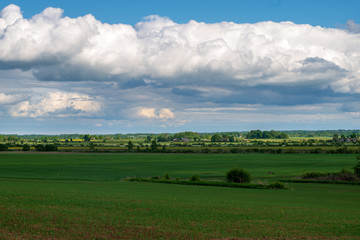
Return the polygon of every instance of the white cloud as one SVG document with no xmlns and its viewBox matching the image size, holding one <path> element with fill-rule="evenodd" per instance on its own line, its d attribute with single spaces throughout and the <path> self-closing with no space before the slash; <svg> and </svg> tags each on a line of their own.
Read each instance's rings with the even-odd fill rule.
<svg viewBox="0 0 360 240">
<path fill-rule="evenodd" d="M 166 108 L 159 109 L 158 111 L 154 108 L 146 108 L 142 107 L 137 109 L 137 116 L 152 119 L 159 119 L 164 120 L 173 119 L 175 116 L 173 112 L 170 109 Z"/>
<path fill-rule="evenodd" d="M 253 107 L 214 107 L 212 108 L 192 108 L 186 109 L 187 111 L 202 112 L 210 112 L 227 111 L 254 111 L 257 109 Z"/>
<path fill-rule="evenodd" d="M 137 115 L 141 117 L 152 118 L 157 118 L 157 116 L 155 112 L 157 110 L 154 108 L 140 108 L 138 111 Z"/>
<path fill-rule="evenodd" d="M 220 84 L 225 87 L 244 86 L 254 86 L 264 84 L 286 85 L 291 84 L 312 84 L 322 88 L 329 87 L 338 92 L 359 93 L 360 89 L 360 35 L 345 30 L 316 27 L 308 25 L 300 25 L 289 22 L 261 22 L 253 24 L 239 24 L 228 22 L 209 24 L 193 21 L 183 24 L 178 24 L 167 18 L 156 16 L 150 16 L 134 27 L 124 24 L 106 24 L 97 20 L 91 15 L 76 18 L 62 17 L 62 9 L 49 8 L 29 19 L 23 19 L 20 8 L 14 5 L 9 5 L 0 12 L 0 67 L 11 69 L 30 69 L 38 79 L 63 81 L 70 80 L 105 80 L 128 81 L 132 79 L 150 79 L 158 84 L 170 84 L 176 86 L 192 85 L 197 86 L 216 86 Z M 358 27 L 352 22 L 348 22 L 351 28 Z"/>
<path fill-rule="evenodd" d="M 20 102 L 10 108 L 9 112 L 12 117 L 30 117 L 34 118 L 41 117 L 54 116 L 58 117 L 77 116 L 84 116 L 93 115 L 100 112 L 102 106 L 101 102 L 94 99 L 85 94 L 62 92 L 50 92 L 43 96 L 34 96 L 29 100 Z"/>
<path fill-rule="evenodd" d="M 358 24 L 353 20 L 349 20 L 346 24 L 346 29 L 351 32 L 354 33 L 360 33 L 360 24 Z"/>
<path fill-rule="evenodd" d="M 15 102 L 20 100 L 22 98 L 18 95 L 8 95 L 4 93 L 0 93 L 0 105 L 11 104 Z"/>
<path fill-rule="evenodd" d="M 2 27 L 4 29 L 6 25 L 11 25 L 15 23 L 18 19 L 22 19 L 23 17 L 21 13 L 20 7 L 17 6 L 13 4 L 11 4 L 9 5 L 0 11 L 1 20 L 0 21 L 0 27 Z"/>
</svg>

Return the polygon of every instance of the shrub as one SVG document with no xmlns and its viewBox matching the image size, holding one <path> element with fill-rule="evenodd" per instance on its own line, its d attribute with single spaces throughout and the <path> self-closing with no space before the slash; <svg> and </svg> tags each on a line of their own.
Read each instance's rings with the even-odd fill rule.
<svg viewBox="0 0 360 240">
<path fill-rule="evenodd" d="M 41 144 L 39 144 L 35 146 L 36 151 L 47 151 L 45 152 L 54 151 L 58 151 L 58 150 L 57 146 L 50 144 L 45 145 L 45 146 Z"/>
<path fill-rule="evenodd" d="M 26 144 L 24 145 L 23 146 L 22 151 L 30 151 L 30 145 Z"/>
<path fill-rule="evenodd" d="M 165 179 L 170 179 L 170 178 L 169 174 L 166 174 L 165 177 Z"/>
<path fill-rule="evenodd" d="M 0 151 L 8 151 L 8 147 L 4 144 L 0 144 Z"/>
<path fill-rule="evenodd" d="M 301 176 L 302 179 L 318 179 L 326 176 L 328 174 L 324 173 L 326 174 L 318 172 L 308 172 L 310 173 L 306 173 Z"/>
<path fill-rule="evenodd" d="M 204 153 L 209 153 L 210 151 L 210 149 L 208 148 L 204 148 L 206 149 L 202 149 L 201 152 Z"/>
<path fill-rule="evenodd" d="M 331 181 L 355 181 L 357 180 L 356 175 L 352 172 L 344 169 L 338 172 L 330 172 L 326 173 L 312 172 L 303 174 L 301 178 L 304 179 L 322 180 Z"/>
<path fill-rule="evenodd" d="M 197 175 L 193 175 L 190 177 L 190 181 L 200 181 L 200 177 Z"/>
<path fill-rule="evenodd" d="M 347 181 L 356 181 L 357 179 L 356 180 L 356 175 L 352 172 L 348 170 L 343 169 L 343 170 L 338 173 L 335 173 L 334 180 Z"/>
<path fill-rule="evenodd" d="M 358 178 L 360 178 L 360 156 L 357 156 L 357 164 L 353 167 L 354 171 Z"/>
<path fill-rule="evenodd" d="M 45 144 L 45 151 L 49 152 L 50 151 L 58 151 L 58 150 L 57 146 L 51 144 L 47 144 L 46 146 Z"/>
<path fill-rule="evenodd" d="M 277 182 L 267 185 L 267 188 L 272 189 L 286 189 L 286 187 L 284 183 L 278 182 Z"/>
<path fill-rule="evenodd" d="M 233 168 L 227 172 L 226 177 L 227 181 L 231 182 L 240 183 L 249 183 L 251 180 L 250 174 L 246 171 L 244 169 L 238 168 Z"/>
<path fill-rule="evenodd" d="M 36 151 L 45 151 L 45 149 L 44 145 L 40 144 L 39 144 L 35 146 Z"/>
<path fill-rule="evenodd" d="M 231 149 L 230 150 L 231 153 L 236 153 L 240 152 L 240 149 L 236 148 L 233 148 Z"/>
</svg>

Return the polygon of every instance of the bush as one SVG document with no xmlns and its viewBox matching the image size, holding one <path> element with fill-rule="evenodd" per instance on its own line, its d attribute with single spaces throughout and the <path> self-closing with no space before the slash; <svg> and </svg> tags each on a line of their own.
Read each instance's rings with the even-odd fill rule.
<svg viewBox="0 0 360 240">
<path fill-rule="evenodd" d="M 228 182 L 241 183 L 249 183 L 251 180 L 250 174 L 246 171 L 244 169 L 238 168 L 234 168 L 227 172 L 226 177 L 226 178 Z"/>
<path fill-rule="evenodd" d="M 8 151 L 8 147 L 4 144 L 0 144 L 0 151 Z"/>
<path fill-rule="evenodd" d="M 352 172 L 348 170 L 343 169 L 343 170 L 338 173 L 335 173 L 334 180 L 347 181 L 356 181 L 357 179 L 356 180 L 356 175 Z"/>
<path fill-rule="evenodd" d="M 308 172 L 310 173 L 306 173 L 301 176 L 302 179 L 318 179 L 326 176 L 327 175 L 326 173 L 314 172 Z"/>
<path fill-rule="evenodd" d="M 197 175 L 193 175 L 190 177 L 190 181 L 200 181 L 200 177 Z"/>
<path fill-rule="evenodd" d="M 23 146 L 22 151 L 30 151 L 30 145 L 26 144 L 24 145 Z"/>
<path fill-rule="evenodd" d="M 358 178 L 360 178 L 360 156 L 357 156 L 357 163 L 353 168 L 355 173 Z"/>
<path fill-rule="evenodd" d="M 267 185 L 267 188 L 272 189 L 286 189 L 286 187 L 284 183 L 278 182 L 277 182 Z"/>
<path fill-rule="evenodd" d="M 230 150 L 231 153 L 236 153 L 240 152 L 240 149 L 236 148 L 233 148 L 231 149 Z"/>
<path fill-rule="evenodd" d="M 35 146 L 36 151 L 45 151 L 45 149 L 44 145 L 40 144 L 39 144 Z"/>
<path fill-rule="evenodd" d="M 169 174 L 166 174 L 165 177 L 165 179 L 170 179 L 170 178 Z"/>
<path fill-rule="evenodd" d="M 41 144 L 39 144 L 35 146 L 36 151 L 47 151 L 45 152 L 54 151 L 58 151 L 58 150 L 57 146 L 50 144 L 45 145 L 45 146 Z"/>
<path fill-rule="evenodd" d="M 357 180 L 356 175 L 352 172 L 344 169 L 338 172 L 330 172 L 326 173 L 312 172 L 303 174 L 301 178 L 304 179 L 322 180 L 331 181 L 355 181 Z"/>
<path fill-rule="evenodd" d="M 47 144 L 46 146 L 45 144 L 45 151 L 49 152 L 52 151 L 58 151 L 58 150 L 57 146 L 51 144 Z"/>
</svg>

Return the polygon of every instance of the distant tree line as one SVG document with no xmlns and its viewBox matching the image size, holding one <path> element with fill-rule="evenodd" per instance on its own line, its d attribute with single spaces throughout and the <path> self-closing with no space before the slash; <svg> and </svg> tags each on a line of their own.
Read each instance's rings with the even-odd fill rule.
<svg viewBox="0 0 360 240">
<path fill-rule="evenodd" d="M 246 134 L 246 138 L 249 139 L 288 139 L 289 137 L 289 135 L 284 132 L 280 132 L 272 130 L 270 131 L 252 130 Z"/>
</svg>

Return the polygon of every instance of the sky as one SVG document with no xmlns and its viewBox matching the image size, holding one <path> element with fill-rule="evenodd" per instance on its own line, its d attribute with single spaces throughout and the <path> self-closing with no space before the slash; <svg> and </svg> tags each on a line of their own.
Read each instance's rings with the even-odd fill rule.
<svg viewBox="0 0 360 240">
<path fill-rule="evenodd" d="M 229 0 L 225 1 L 211 0 L 183 1 L 147 0 L 70 1 L 66 0 L 11 1 L 1 0 L 0 8 L 0 134 L 46 134 L 79 133 L 101 134 L 114 133 L 149 133 L 195 131 L 201 132 L 263 130 L 297 130 L 360 129 L 360 26 L 360 1 L 343 1 Z"/>
</svg>

